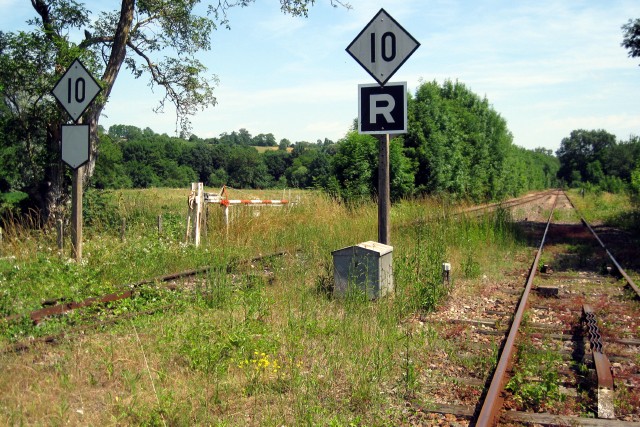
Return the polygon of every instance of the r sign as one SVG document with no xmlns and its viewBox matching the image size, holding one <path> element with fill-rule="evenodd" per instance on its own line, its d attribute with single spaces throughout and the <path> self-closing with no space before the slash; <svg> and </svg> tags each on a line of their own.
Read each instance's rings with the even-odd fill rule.
<svg viewBox="0 0 640 427">
<path fill-rule="evenodd" d="M 406 94 L 407 90 L 406 82 L 399 83 L 388 83 L 382 87 L 377 84 L 361 84 L 358 86 L 359 92 L 359 102 L 358 131 L 362 134 L 380 134 L 403 133 L 407 133 L 407 98 Z"/>
</svg>

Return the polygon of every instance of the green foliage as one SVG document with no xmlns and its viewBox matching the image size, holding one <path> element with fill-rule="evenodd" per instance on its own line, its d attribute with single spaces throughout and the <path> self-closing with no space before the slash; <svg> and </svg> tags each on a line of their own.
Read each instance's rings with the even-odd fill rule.
<svg viewBox="0 0 640 427">
<path fill-rule="evenodd" d="M 350 203 L 357 203 L 374 198 L 377 194 L 378 180 L 378 141 L 372 136 L 359 134 L 353 130 L 345 138 L 338 142 L 336 153 L 331 160 L 331 168 L 334 180 L 325 180 L 324 187 L 344 201 Z M 404 154 L 403 140 L 401 138 L 391 139 L 389 150 L 391 199 L 396 200 L 411 196 L 413 192 L 414 173 L 411 162 Z"/>
<path fill-rule="evenodd" d="M 624 36 L 623 41 L 621 45 L 629 51 L 629 57 L 640 57 L 640 19 L 630 19 L 626 24 L 622 26 Z"/>
<path fill-rule="evenodd" d="M 602 191 L 618 193 L 628 190 L 634 191 L 632 171 L 638 166 L 640 158 L 640 138 L 632 135 L 628 141 L 617 142 L 615 136 L 603 130 L 574 130 L 569 137 L 563 139 L 560 148 L 557 152 L 560 165 L 557 177 L 572 187 L 596 187 Z"/>
<path fill-rule="evenodd" d="M 94 189 L 89 189 L 83 193 L 83 221 L 85 225 L 92 226 L 104 229 L 114 229 L 120 225 L 121 221 L 121 217 L 114 199 L 115 199 L 115 194 L 109 191 L 98 191 Z"/>
<path fill-rule="evenodd" d="M 517 368 L 505 388 L 514 394 L 514 399 L 528 409 L 538 410 L 564 400 L 564 396 L 560 392 L 560 380 L 557 367 L 563 362 L 561 357 L 556 351 L 538 349 L 529 343 L 519 345 L 517 352 Z"/>
<path fill-rule="evenodd" d="M 25 191 L 45 217 L 59 214 L 69 195 L 68 177 L 60 162 L 60 125 L 69 120 L 49 93 L 64 70 L 75 59 L 81 59 L 98 81 L 103 90 L 83 116 L 84 123 L 90 124 L 90 154 L 88 172 L 91 177 L 101 142 L 97 134 L 99 120 L 119 73 L 125 68 L 137 79 L 146 76 L 149 86 L 165 91 L 156 109 L 161 112 L 168 103 L 175 110 L 182 135 L 188 136 L 191 127 L 189 117 L 202 109 L 217 104 L 213 91 L 218 81 L 197 58 L 198 53 L 211 49 L 211 34 L 220 25 L 228 26 L 227 13 L 230 8 L 249 5 L 253 0 L 222 1 L 199 7 L 199 1 L 179 0 L 168 2 L 161 0 L 124 0 L 94 15 L 80 2 L 63 0 L 32 0 L 33 16 L 28 22 L 33 28 L 28 32 L 0 33 L 0 152 L 3 167 L 0 173 L 0 191 Z M 169 161 L 165 163 L 158 162 L 149 169 L 134 163 L 129 172 L 131 182 L 119 179 L 123 170 L 111 171 L 110 167 L 118 160 L 119 152 L 112 146 L 103 150 L 107 158 L 101 166 L 101 177 L 94 182 L 98 188 L 124 187 L 130 185 L 142 187 L 160 185 L 181 186 L 195 178 L 193 171 Z M 281 11 L 296 16 L 306 16 L 311 0 L 282 0 Z M 275 146 L 275 138 L 269 133 L 255 138 L 260 145 Z M 131 136 L 125 126 L 115 131 L 113 136 Z M 203 182 L 213 171 L 198 175 Z M 246 133 L 239 136 L 249 145 L 250 139 Z M 253 179 L 252 186 L 266 185 Z"/>
<path fill-rule="evenodd" d="M 551 185 L 553 169 L 550 153 L 520 149 L 512 145 L 512 136 L 507 127 L 506 121 L 492 108 L 486 98 L 481 98 L 469 90 L 463 83 L 447 81 L 441 86 L 435 82 L 423 83 L 409 101 L 409 131 L 405 139 L 406 153 L 412 164 L 416 165 L 415 183 L 418 193 L 448 193 L 458 197 L 468 198 L 476 201 L 499 198 L 535 188 Z M 542 173 L 543 177 L 531 176 Z"/>
<path fill-rule="evenodd" d="M 9 212 L 16 212 L 18 205 L 28 197 L 28 194 L 18 191 L 16 192 L 0 193 L 0 215 Z"/>
</svg>

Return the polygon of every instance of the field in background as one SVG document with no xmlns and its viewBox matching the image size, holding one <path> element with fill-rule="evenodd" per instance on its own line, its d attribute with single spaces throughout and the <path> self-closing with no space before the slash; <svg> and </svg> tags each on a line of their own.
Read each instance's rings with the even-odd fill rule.
<svg viewBox="0 0 640 427">
<path fill-rule="evenodd" d="M 495 283 L 506 280 L 504 272 L 526 270 L 534 243 L 525 240 L 504 210 L 478 217 L 452 216 L 453 205 L 443 198 L 396 203 L 391 211 L 395 296 L 371 303 L 355 293 L 340 301 L 331 297 L 333 278 L 331 251 L 377 238 L 377 207 L 373 203 L 349 208 L 315 192 L 291 192 L 298 204 L 282 208 L 235 208 L 228 231 L 223 225 L 220 207 L 210 206 L 208 226 L 200 249 L 185 243 L 188 190 L 151 189 L 86 194 L 84 260 L 80 265 L 70 260 L 68 247 L 59 255 L 54 230 L 33 231 L 14 223 L 5 224 L 0 253 L 0 342 L 0 366 L 0 417 L 10 424 L 293 425 L 397 425 L 407 422 L 406 401 L 429 402 L 429 391 L 420 380 L 430 365 L 430 353 L 451 351 L 437 326 L 419 322 L 419 315 L 447 299 L 451 287 L 476 292 L 488 281 Z M 155 283 L 141 288 L 133 299 L 65 315 L 34 326 L 24 316 L 47 300 L 76 301 L 120 290 L 125 283 L 210 265 L 209 273 L 181 282 L 174 291 Z M 38 344 L 24 352 L 7 351 L 15 343 L 53 334 L 66 334 L 58 345 Z M 231 197 L 283 198 L 283 191 L 235 193 Z M 450 288 L 442 283 L 441 263 L 451 262 L 454 277 Z M 162 215 L 163 233 L 157 230 L 158 215 Z M 123 218 L 126 230 L 122 240 Z"/>
</svg>

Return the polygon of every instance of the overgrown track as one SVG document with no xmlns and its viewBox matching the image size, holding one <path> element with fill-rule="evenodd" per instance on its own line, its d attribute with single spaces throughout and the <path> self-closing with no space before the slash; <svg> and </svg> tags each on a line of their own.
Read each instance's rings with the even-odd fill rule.
<svg viewBox="0 0 640 427">
<path fill-rule="evenodd" d="M 172 289 L 178 289 L 177 281 L 205 275 L 209 272 L 210 266 L 196 269 L 175 273 L 120 286 L 120 291 L 79 301 L 62 301 L 58 299 L 50 299 L 42 302 L 42 308 L 32 311 L 26 315 L 36 324 L 45 320 L 49 317 L 62 315 L 80 309 L 98 306 L 135 297 L 137 291 L 147 285 L 161 284 Z M 480 214 L 500 208 L 506 209 L 542 201 L 554 194 L 554 190 L 547 190 L 500 202 L 471 207 L 457 211 L 453 215 L 471 215 Z M 249 261 L 254 262 L 264 258 L 283 255 L 286 253 L 280 252 L 273 254 L 254 258 Z M 16 321 L 20 316 L 14 315 L 4 321 Z M 51 341 L 49 336 L 43 340 Z M 19 348 L 25 344 L 18 344 Z"/>
<path fill-rule="evenodd" d="M 535 244 L 537 250 L 528 272 L 521 275 L 515 271 L 500 281 L 483 280 L 481 288 L 470 295 L 457 291 L 458 299 L 451 298 L 437 313 L 422 320 L 439 322 L 438 334 L 449 343 L 445 353 L 435 353 L 424 383 L 434 391 L 427 403 L 412 402 L 411 410 L 417 423 L 427 421 L 441 425 L 550 425 L 639 426 L 640 419 L 640 303 L 635 284 L 611 253 L 616 252 L 625 263 L 636 267 L 637 252 L 623 233 L 603 226 L 591 227 L 577 212 L 565 193 L 557 191 L 552 197 L 535 201 L 545 206 L 526 207 L 523 212 L 545 212 L 544 220 L 531 217 L 520 222 L 522 230 Z M 596 237 L 595 230 L 605 232 L 603 237 Z M 616 250 L 606 249 L 605 242 Z M 555 213 L 550 209 L 557 204 Z"/>
<path fill-rule="evenodd" d="M 552 233 L 556 238 L 551 244 L 556 247 L 566 238 L 573 245 L 586 245 L 587 237 L 571 225 L 552 225 L 553 212 L 558 198 L 568 198 L 563 192 L 557 196 L 543 235 L 491 380 L 472 423 L 478 426 L 489 426 L 501 423 L 526 423 L 552 425 L 640 425 L 640 374 L 636 362 L 640 341 L 626 333 L 640 330 L 637 315 L 640 310 L 638 303 L 619 291 L 620 284 L 611 276 L 602 276 L 613 272 L 615 277 L 623 277 L 626 285 L 633 289 L 635 298 L 640 297 L 637 286 L 616 260 L 589 224 L 582 218 L 583 224 L 605 252 L 597 255 L 586 246 L 578 250 L 577 266 L 561 266 L 554 272 L 548 264 L 543 269 L 545 276 L 536 282 L 539 292 L 533 295 L 534 283 L 545 244 Z M 606 422 L 579 417 L 585 412 Z M 568 273 L 578 267 L 577 276 Z M 523 329 L 525 314 L 530 318 Z M 532 362 L 551 366 L 531 366 Z M 542 282 L 547 282 L 553 286 L 544 286 Z M 558 278 L 561 269 L 565 275 Z M 595 369 L 595 376 L 589 372 Z"/>
<path fill-rule="evenodd" d="M 179 272 L 120 286 L 121 291 L 103 295 L 99 297 L 92 297 L 81 301 L 69 302 L 61 301 L 56 299 L 43 301 L 41 309 L 34 310 L 25 315 L 31 321 L 36 325 L 50 318 L 67 314 L 73 311 L 91 308 L 95 309 L 81 328 L 83 333 L 87 330 L 94 329 L 112 323 L 143 315 L 148 315 L 173 308 L 176 304 L 167 304 L 148 309 L 110 316 L 108 320 L 100 317 L 106 311 L 110 311 L 109 304 L 128 299 L 134 298 L 144 292 L 146 286 L 159 286 L 174 291 L 179 291 L 194 287 L 194 282 L 204 280 L 212 268 L 210 266 Z M 0 350 L 0 352 L 10 352 L 23 351 L 38 343 L 57 343 L 62 339 L 73 335 L 73 331 L 65 331 L 58 334 L 45 336 L 36 339 L 32 338 L 26 341 L 19 342 Z M 287 255 L 287 252 L 279 252 L 271 254 L 263 255 L 244 260 L 238 261 L 226 266 L 226 273 L 230 274 L 234 271 L 242 268 L 243 264 L 251 264 L 272 258 Z M 5 322 L 19 321 L 22 316 L 13 316 L 4 319 Z"/>
<path fill-rule="evenodd" d="M 631 292 L 623 292 L 618 276 L 628 277 L 618 262 L 605 256 L 612 253 L 605 248 L 601 239 L 595 240 L 583 219 L 583 224 L 548 222 L 544 227 L 549 233 L 542 240 L 536 258 L 530 269 L 525 286 L 530 289 L 528 302 L 520 303 L 518 298 L 523 292 L 523 283 L 520 277 L 501 287 L 490 288 L 482 295 L 484 302 L 482 318 L 441 321 L 450 325 L 442 335 L 451 341 L 459 339 L 463 325 L 473 325 L 474 333 L 465 335 L 460 358 L 473 358 L 484 364 L 482 369 L 472 372 L 463 364 L 446 372 L 448 382 L 452 377 L 456 389 L 464 394 L 464 406 L 443 405 L 429 406 L 411 402 L 412 408 L 422 413 L 433 412 L 455 414 L 456 422 L 481 425 L 537 423 L 551 425 L 639 425 L 640 417 L 640 340 L 639 303 Z M 181 287 L 177 280 L 185 282 L 207 274 L 208 267 L 129 285 L 122 292 L 74 303 L 50 301 L 51 306 L 28 314 L 35 323 L 74 309 L 93 306 L 102 310 L 106 298 L 135 296 L 136 290 L 147 285 Z M 525 201 L 513 201 L 510 206 L 536 205 L 537 212 L 550 212 L 548 218 L 554 218 L 550 205 L 571 207 L 570 201 L 559 191 L 528 196 Z M 606 368 L 612 375 L 613 393 L 601 392 L 604 398 L 611 397 L 615 420 L 598 420 L 598 376 L 606 386 Z M 512 333 L 501 329 L 512 323 L 520 323 L 523 328 L 515 333 L 511 350 L 507 350 L 506 340 Z M 112 318 L 116 322 L 129 317 L 167 309 L 172 306 L 161 306 Z M 502 378 L 493 381 L 489 375 L 499 354 L 504 355 L 508 352 L 512 356 L 497 363 L 496 375 L 503 370 Z M 548 369 L 533 372 L 529 370 L 527 359 L 529 355 L 540 357 L 533 362 Z M 489 415 L 482 419 L 483 403 L 492 400 L 499 406 L 487 410 Z M 515 307 L 522 307 L 520 322 L 512 322 Z M 539 229 L 535 220 L 525 220 L 526 225 L 531 232 Z M 436 376 L 438 365 L 436 360 L 425 375 Z M 30 348 L 28 342 L 19 344 L 9 351 Z M 60 337 L 47 337 L 37 341 L 54 342 Z M 438 387 L 446 393 L 447 383 L 441 381 Z M 505 205 L 493 204 L 481 209 L 494 209 Z M 496 391 L 488 392 L 494 381 L 498 384 Z M 605 371 L 595 371 L 596 364 L 605 367 Z M 524 392 L 522 384 L 534 386 Z M 545 273 L 536 274 L 543 264 Z M 495 358 L 489 354 L 496 347 Z M 604 359 L 601 355 L 606 355 L 610 365 Z"/>
<path fill-rule="evenodd" d="M 481 205 L 463 209 L 455 214 L 469 214 L 476 213 L 480 214 L 500 208 L 509 209 L 522 205 L 540 202 L 544 199 L 555 195 L 557 191 L 555 190 L 548 190 L 546 191 L 538 192 L 521 197 L 495 203 Z"/>
</svg>

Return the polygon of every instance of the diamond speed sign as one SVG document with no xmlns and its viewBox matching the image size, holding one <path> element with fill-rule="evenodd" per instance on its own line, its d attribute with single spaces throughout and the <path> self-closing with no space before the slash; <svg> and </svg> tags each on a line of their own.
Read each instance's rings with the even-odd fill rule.
<svg viewBox="0 0 640 427">
<path fill-rule="evenodd" d="M 51 92 L 69 115 L 76 123 L 80 117 L 100 92 L 101 89 L 98 83 L 80 61 L 76 59 L 62 76 Z"/>
<path fill-rule="evenodd" d="M 382 8 L 345 50 L 379 83 L 382 87 L 421 44 L 414 38 Z"/>
</svg>

